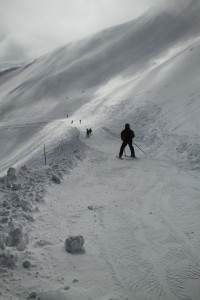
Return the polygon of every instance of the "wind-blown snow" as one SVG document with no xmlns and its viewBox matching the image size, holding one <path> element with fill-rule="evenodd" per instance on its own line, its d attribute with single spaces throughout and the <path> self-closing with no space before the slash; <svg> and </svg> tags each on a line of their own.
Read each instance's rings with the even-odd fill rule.
<svg viewBox="0 0 200 300">
<path fill-rule="evenodd" d="M 198 300 L 200 293 L 200 222 L 199 215 L 200 123 L 199 81 L 200 31 L 200 6 L 197 0 L 191 2 L 180 11 L 155 14 L 151 12 L 131 22 L 105 30 L 87 39 L 70 44 L 42 57 L 25 67 L 0 73 L 0 138 L 1 142 L 0 157 L 0 207 L 0 296 L 4 299 L 25 299 L 29 296 L 42 299 L 80 299 L 123 300 L 127 299 Z M 121 162 L 116 159 L 120 145 L 120 132 L 128 121 L 136 134 L 134 142 L 145 152 L 146 156 L 135 146 L 137 161 L 126 158 Z M 64 245 L 66 237 L 81 234 L 85 241 L 85 252 L 76 254 L 66 253 Z M 5 174 L 10 166 L 17 169 L 16 178 L 10 178 Z M 93 132 L 90 138 L 85 138 L 86 128 L 92 128 Z M 48 165 L 44 166 L 44 143 Z M 19 239 L 11 240 L 16 231 Z"/>
</svg>

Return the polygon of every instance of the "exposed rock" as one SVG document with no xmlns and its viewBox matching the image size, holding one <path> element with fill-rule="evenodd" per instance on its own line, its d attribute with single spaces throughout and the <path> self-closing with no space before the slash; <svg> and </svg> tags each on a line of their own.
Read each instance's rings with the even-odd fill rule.
<svg viewBox="0 0 200 300">
<path fill-rule="evenodd" d="M 6 207 L 4 208 L 9 207 L 10 207 L 9 202 L 5 200 L 3 202 L 3 207 Z"/>
<path fill-rule="evenodd" d="M 26 259 L 23 263 L 23 267 L 27 269 L 29 269 L 31 266 L 31 262 L 27 260 Z"/>
<path fill-rule="evenodd" d="M 1 219 L 0 217 L 0 222 L 1 224 L 5 224 L 8 223 L 8 219 L 9 221 L 8 217 L 2 217 Z"/>
<path fill-rule="evenodd" d="M 49 241 L 44 240 L 40 240 L 38 241 L 33 245 L 36 247 L 43 247 L 47 245 L 51 245 L 53 244 Z"/>
<path fill-rule="evenodd" d="M 11 254 L 9 252 L 5 251 L 1 253 L 0 254 L 0 266 L 3 267 L 11 268 L 15 266 L 18 259 L 17 255 Z"/>
<path fill-rule="evenodd" d="M 83 250 L 84 243 L 84 239 L 83 236 L 79 235 L 77 236 L 72 236 L 68 237 L 65 241 L 65 247 L 66 251 L 71 252 L 71 253 L 76 252 L 82 250 Z"/>
<path fill-rule="evenodd" d="M 25 165 L 21 167 L 21 171 L 24 171 L 22 172 L 26 171 L 25 172 L 28 171 L 28 167 Z"/>
<path fill-rule="evenodd" d="M 26 245 L 28 242 L 28 236 L 25 232 L 25 235 L 22 230 L 19 228 L 13 228 L 8 234 L 5 241 L 6 246 L 10 247 L 14 247 L 17 246 L 17 250 L 22 251 L 25 249 Z"/>
<path fill-rule="evenodd" d="M 19 228 L 14 228 L 14 229 L 10 231 L 8 236 L 6 238 L 6 245 L 9 247 L 14 247 L 18 245 L 22 240 L 23 236 L 22 230 Z"/>
<path fill-rule="evenodd" d="M 27 242 L 24 240 L 22 240 L 16 247 L 17 250 L 20 251 L 24 251 L 26 247 Z"/>
<path fill-rule="evenodd" d="M 12 206 L 16 208 L 17 208 L 21 207 L 23 211 L 27 212 L 31 212 L 32 211 L 32 207 L 30 203 L 24 200 L 21 200 L 18 195 L 16 196 L 14 196 L 12 200 Z"/>
<path fill-rule="evenodd" d="M 42 202 L 42 196 L 41 195 L 37 195 L 35 199 L 36 202 Z"/>
<path fill-rule="evenodd" d="M 7 177 L 9 177 L 9 179 L 15 179 L 16 177 L 16 169 L 12 167 L 10 167 L 7 172 Z"/>
<path fill-rule="evenodd" d="M 0 183 L 5 183 L 7 176 L 2 176 L 4 177 L 0 177 Z"/>
<path fill-rule="evenodd" d="M 37 297 L 37 293 L 36 292 L 32 292 L 30 293 L 28 298 L 33 299 L 35 299 Z"/>
<path fill-rule="evenodd" d="M 30 222 L 34 222 L 35 221 L 34 217 L 30 214 L 26 213 L 27 214 L 23 214 L 23 217 Z"/>
<path fill-rule="evenodd" d="M 4 209 L 1 211 L 0 212 L 0 216 L 7 217 L 9 216 L 9 211 Z"/>
<path fill-rule="evenodd" d="M 12 184 L 9 182 L 6 183 L 6 188 L 9 188 L 7 189 L 12 188 Z"/>
<path fill-rule="evenodd" d="M 13 183 L 12 186 L 12 190 L 16 191 L 21 189 L 21 184 Z"/>
<path fill-rule="evenodd" d="M 90 210 L 94 210 L 94 208 L 91 204 L 90 206 L 88 206 L 89 211 Z"/>
<path fill-rule="evenodd" d="M 4 234 L 0 232 L 0 248 L 1 250 L 5 250 L 6 247 L 5 242 L 5 238 L 6 240 L 5 234 Z"/>
<path fill-rule="evenodd" d="M 69 295 L 66 299 L 66 297 L 62 292 L 58 291 L 53 292 L 53 291 L 51 292 L 44 292 L 40 293 L 38 298 L 36 299 L 39 300 L 72 300 L 72 299 Z"/>
<path fill-rule="evenodd" d="M 52 181 L 57 184 L 60 184 L 61 182 L 60 178 L 56 175 L 54 173 L 52 176 Z"/>
</svg>

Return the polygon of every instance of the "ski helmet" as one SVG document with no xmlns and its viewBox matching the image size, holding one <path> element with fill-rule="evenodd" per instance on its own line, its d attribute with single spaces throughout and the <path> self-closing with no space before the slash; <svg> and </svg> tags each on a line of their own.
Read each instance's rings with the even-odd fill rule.
<svg viewBox="0 0 200 300">
<path fill-rule="evenodd" d="M 125 128 L 128 129 L 130 128 L 130 124 L 126 123 L 128 124 L 125 124 Z"/>
</svg>

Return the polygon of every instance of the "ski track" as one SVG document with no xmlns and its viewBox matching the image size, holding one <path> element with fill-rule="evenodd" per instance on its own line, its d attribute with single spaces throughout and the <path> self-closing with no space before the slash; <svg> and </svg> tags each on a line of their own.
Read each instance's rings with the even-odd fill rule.
<svg viewBox="0 0 200 300">
<path fill-rule="evenodd" d="M 128 160 L 118 161 L 114 154 L 120 146 L 120 141 L 117 145 L 115 140 L 108 140 L 106 133 L 101 130 L 98 136 L 83 140 L 89 148 L 87 158 L 68 174 L 61 185 L 50 187 L 46 198 L 46 202 L 38 215 L 30 237 L 30 241 L 35 251 L 29 255 L 35 264 L 35 273 L 28 272 L 23 284 L 33 290 L 61 290 L 66 284 L 71 287 L 66 293 L 74 299 L 131 300 L 151 299 L 156 300 L 199 300 L 200 290 L 200 257 L 199 253 L 200 243 L 199 239 L 200 225 L 198 214 L 194 215 L 194 209 L 199 207 L 199 188 L 194 195 L 194 178 L 188 182 L 188 175 L 166 161 L 146 159 L 141 155 L 139 160 L 130 161 Z M 84 255 L 73 255 L 66 252 L 64 248 L 64 242 L 69 234 L 82 234 L 86 242 Z M 88 210 L 89 205 L 93 206 L 95 210 Z M 72 283 L 75 277 L 79 282 Z M 18 281 L 22 280 L 18 274 Z M 137 149 L 136 154 L 140 155 Z"/>
</svg>

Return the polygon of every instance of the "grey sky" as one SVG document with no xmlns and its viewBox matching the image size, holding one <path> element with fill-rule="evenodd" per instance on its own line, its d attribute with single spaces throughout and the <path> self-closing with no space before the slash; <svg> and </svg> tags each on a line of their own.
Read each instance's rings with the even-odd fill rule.
<svg viewBox="0 0 200 300">
<path fill-rule="evenodd" d="M 115 25 L 133 19 L 149 8 L 151 5 L 164 6 L 164 3 L 169 3 L 169 0 L 0 0 L 0 61 L 12 61 L 28 59 L 33 59 L 60 46 L 68 43 L 68 42 L 82 38 L 103 28 Z"/>
</svg>

